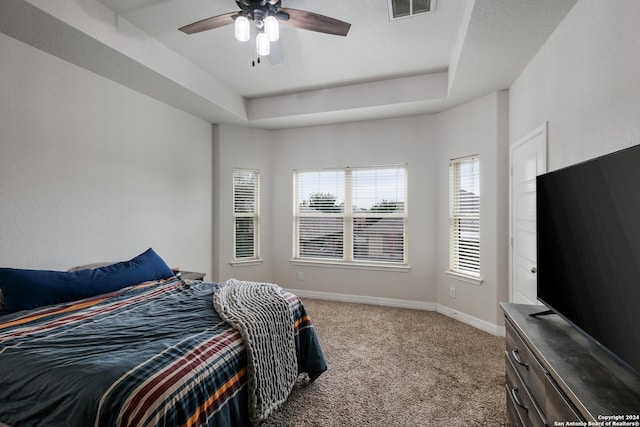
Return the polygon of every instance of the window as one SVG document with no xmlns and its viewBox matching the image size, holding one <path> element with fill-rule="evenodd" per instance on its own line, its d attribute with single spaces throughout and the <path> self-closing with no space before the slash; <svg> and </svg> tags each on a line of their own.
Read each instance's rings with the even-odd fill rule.
<svg viewBox="0 0 640 427">
<path fill-rule="evenodd" d="M 389 4 L 389 9 L 391 20 L 411 16 L 417 14 L 433 12 L 435 9 L 435 0 L 388 0 Z"/>
<path fill-rule="evenodd" d="M 406 166 L 354 168 L 306 171 L 294 171 L 294 260 L 367 265 L 375 264 L 396 265 L 406 265 L 406 222 L 407 214 L 406 191 Z"/>
<path fill-rule="evenodd" d="M 480 181 L 479 173 L 480 168 L 478 155 L 459 159 L 451 160 L 449 166 L 449 186 L 450 258 L 449 272 L 457 276 L 467 277 L 480 283 Z"/>
<path fill-rule="evenodd" d="M 234 261 L 247 261 L 259 259 L 259 190 L 260 180 L 259 171 L 255 170 L 237 169 L 233 171 L 233 206 L 234 228 Z"/>
</svg>

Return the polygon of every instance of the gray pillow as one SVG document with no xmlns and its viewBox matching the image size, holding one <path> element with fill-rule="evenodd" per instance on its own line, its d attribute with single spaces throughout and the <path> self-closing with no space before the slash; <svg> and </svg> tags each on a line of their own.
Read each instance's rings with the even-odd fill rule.
<svg viewBox="0 0 640 427">
<path fill-rule="evenodd" d="M 69 269 L 68 271 L 71 272 L 90 269 L 92 270 L 106 266 L 114 264 L 116 262 L 96 262 L 98 263 L 94 263 L 76 266 Z"/>
</svg>

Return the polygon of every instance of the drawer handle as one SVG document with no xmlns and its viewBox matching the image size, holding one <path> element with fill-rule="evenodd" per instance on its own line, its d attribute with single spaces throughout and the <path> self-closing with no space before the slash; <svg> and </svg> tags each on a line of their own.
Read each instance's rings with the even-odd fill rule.
<svg viewBox="0 0 640 427">
<path fill-rule="evenodd" d="M 524 409 L 524 410 L 528 412 L 528 407 L 519 399 L 518 394 L 518 389 L 517 387 L 513 387 L 511 390 L 511 394 L 513 399 L 517 405 Z"/>
<path fill-rule="evenodd" d="M 528 369 L 529 365 L 520 358 L 519 354 L 518 349 L 514 349 L 513 351 L 512 349 L 512 355 L 514 359 L 519 365 L 523 366 Z"/>
</svg>

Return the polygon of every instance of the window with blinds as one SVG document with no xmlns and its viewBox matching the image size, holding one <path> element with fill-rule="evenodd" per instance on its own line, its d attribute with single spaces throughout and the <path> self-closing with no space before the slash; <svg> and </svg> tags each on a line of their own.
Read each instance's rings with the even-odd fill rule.
<svg viewBox="0 0 640 427">
<path fill-rule="evenodd" d="M 406 220 L 407 216 L 406 189 L 406 166 L 388 166 L 382 167 L 351 168 L 307 171 L 294 171 L 294 259 L 315 260 L 365 264 L 375 263 L 394 264 L 406 264 Z"/>
<path fill-rule="evenodd" d="M 434 12 L 435 10 L 435 4 L 436 0 L 388 0 L 390 17 L 392 20 L 395 19 L 407 17 L 419 14 Z"/>
<path fill-rule="evenodd" d="M 233 206 L 234 228 L 234 258 L 237 261 L 250 260 L 255 260 L 259 258 L 259 189 L 260 181 L 259 171 L 255 170 L 237 169 L 233 171 Z"/>
<path fill-rule="evenodd" d="M 476 278 L 480 278 L 480 167 L 478 155 L 459 159 L 451 160 L 449 166 L 449 194 L 450 198 L 449 207 L 450 235 L 450 271 L 456 273 Z"/>
</svg>

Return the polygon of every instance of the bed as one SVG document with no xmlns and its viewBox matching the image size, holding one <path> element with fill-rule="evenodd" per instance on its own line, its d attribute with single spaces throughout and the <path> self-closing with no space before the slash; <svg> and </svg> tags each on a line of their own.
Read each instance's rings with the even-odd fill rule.
<svg viewBox="0 0 640 427">
<path fill-rule="evenodd" d="M 15 427 L 35 425 L 60 426 L 246 426 L 259 424 L 284 401 L 266 402 L 259 389 L 270 369 L 277 370 L 280 356 L 264 361 L 264 355 L 287 353 L 275 344 L 273 324 L 290 333 L 296 376 L 305 372 L 313 382 L 327 368 L 317 336 L 303 305 L 296 296 L 270 284 L 238 283 L 216 283 L 186 280 L 167 272 L 163 261 L 161 277 L 141 280 L 127 269 L 124 279 L 119 269 L 108 266 L 95 269 L 61 273 L 48 282 L 64 289 L 62 298 L 56 292 L 35 302 L 38 306 L 16 311 L 15 297 L 23 296 L 16 290 L 14 269 L 0 269 L 0 288 L 4 296 L 4 311 L 0 312 L 0 423 Z M 232 291 L 240 293 L 251 302 L 239 308 L 244 312 L 251 305 L 265 314 L 238 321 L 230 307 L 214 307 L 225 302 L 221 295 L 231 301 L 240 301 Z M 274 317 L 273 304 L 286 306 L 289 327 Z M 261 305 L 259 301 L 266 288 L 271 294 L 272 302 Z M 29 304 L 30 277 L 20 289 Z M 78 287 L 93 287 L 91 279 L 98 284 L 98 293 L 88 296 L 89 291 Z M 252 322 L 259 331 L 257 336 L 240 324 Z M 282 387 L 286 397 L 292 386 L 290 382 Z M 127 285 L 112 285 L 114 277 Z M 254 348 L 262 340 L 266 351 Z M 263 410 L 256 416 L 256 405 Z M 254 287 L 259 293 L 246 292 Z M 70 284 L 59 278 L 72 279 Z"/>
</svg>

